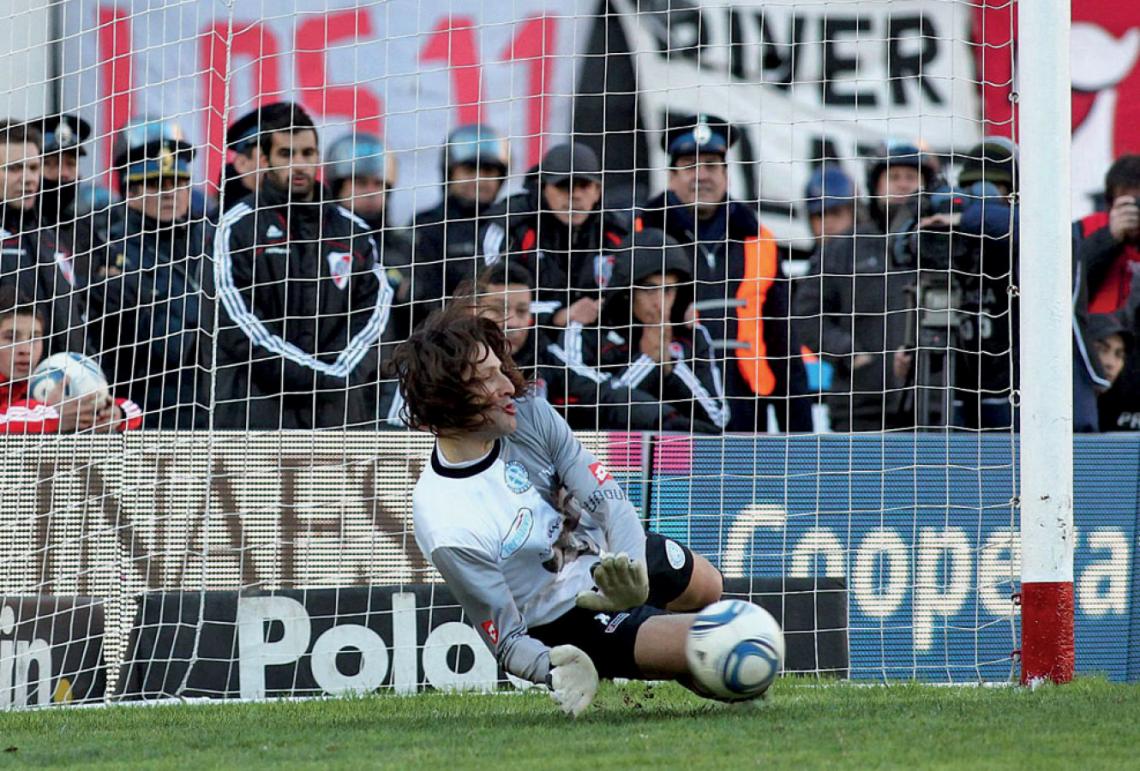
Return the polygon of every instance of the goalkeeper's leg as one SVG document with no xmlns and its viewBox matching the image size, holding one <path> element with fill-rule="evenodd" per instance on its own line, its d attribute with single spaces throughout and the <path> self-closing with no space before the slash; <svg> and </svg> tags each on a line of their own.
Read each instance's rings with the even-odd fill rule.
<svg viewBox="0 0 1140 771">
<path fill-rule="evenodd" d="M 723 590 L 723 581 L 720 573 L 708 560 L 675 541 L 654 532 L 648 532 L 646 542 L 646 559 L 650 588 L 647 604 L 673 612 L 698 611 L 719 600 Z"/>
</svg>

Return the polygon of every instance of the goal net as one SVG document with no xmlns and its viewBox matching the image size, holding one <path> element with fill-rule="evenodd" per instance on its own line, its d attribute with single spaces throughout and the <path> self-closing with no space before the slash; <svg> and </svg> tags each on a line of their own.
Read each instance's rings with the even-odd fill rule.
<svg viewBox="0 0 1140 771">
<path fill-rule="evenodd" d="M 434 309 L 472 291 L 483 311 L 506 325 L 520 365 L 638 505 L 647 527 L 703 553 L 724 574 L 726 593 L 752 598 L 784 623 L 789 671 L 868 680 L 1007 681 L 1018 673 L 1017 328 L 1017 211 L 1012 2 L 527 0 L 458 4 L 436 0 L 59 0 L 18 0 L 3 11 L 2 243 L 0 361 L 0 707 L 178 697 L 248 698 L 494 686 L 504 675 L 413 539 L 410 497 L 433 440 L 401 425 L 401 396 L 383 367 L 397 344 Z M 1078 531 L 1078 569 L 1089 569 L 1086 613 L 1118 624 L 1130 558 L 1107 511 L 1105 523 Z M 1103 463 L 1127 467 L 1125 456 L 1104 448 Z M 1091 658 L 1117 675 L 1115 659 Z"/>
</svg>

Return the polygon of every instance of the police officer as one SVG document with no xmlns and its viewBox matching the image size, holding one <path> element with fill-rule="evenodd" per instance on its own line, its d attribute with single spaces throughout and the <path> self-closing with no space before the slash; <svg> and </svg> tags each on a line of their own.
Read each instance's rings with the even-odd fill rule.
<svg viewBox="0 0 1140 771">
<path fill-rule="evenodd" d="M 689 312 L 709 331 L 720 368 L 725 374 L 725 389 L 731 416 L 728 431 L 765 431 L 767 405 L 775 406 L 780 427 L 790 431 L 811 431 L 810 403 L 793 397 L 807 393 L 806 371 L 789 329 L 789 288 L 781 270 L 775 237 L 759 223 L 754 206 L 729 198 L 727 155 L 738 134 L 724 119 L 712 115 L 688 115 L 674 122 L 662 137 L 662 147 L 669 156 L 668 189 L 648 202 L 640 216 L 645 227 L 663 230 L 679 243 L 693 262 L 694 302 Z"/>
<path fill-rule="evenodd" d="M 94 346 L 102 352 L 102 364 L 120 392 L 142 407 L 147 428 L 189 429 L 205 416 L 195 403 L 199 387 L 198 346 L 204 317 L 201 308 L 201 288 L 212 239 L 212 228 L 203 218 L 191 215 L 193 149 L 177 125 L 167 121 L 142 119 L 127 126 L 115 140 L 113 160 L 125 201 L 113 208 L 107 242 L 112 270 L 91 285 L 89 335 Z"/>
<path fill-rule="evenodd" d="M 385 339 L 396 340 L 405 338 L 410 331 L 410 292 L 412 288 L 407 280 L 412 260 L 412 241 L 405 229 L 393 227 L 386 219 L 388 196 L 398 183 L 398 168 L 393 154 L 388 151 L 380 138 L 372 134 L 352 132 L 333 143 L 326 152 L 324 177 L 333 199 L 364 223 L 380 251 L 380 261 L 385 267 L 385 275 L 395 293 Z"/>
<path fill-rule="evenodd" d="M 460 283 L 473 277 L 476 271 L 479 231 L 504 185 L 509 169 L 508 145 L 504 137 L 489 126 L 474 124 L 459 127 L 450 133 L 441 154 L 441 171 L 444 182 L 444 198 L 435 206 L 417 213 L 414 223 L 415 235 L 413 285 L 413 326 L 441 305 L 444 298 L 453 296 Z"/>
</svg>

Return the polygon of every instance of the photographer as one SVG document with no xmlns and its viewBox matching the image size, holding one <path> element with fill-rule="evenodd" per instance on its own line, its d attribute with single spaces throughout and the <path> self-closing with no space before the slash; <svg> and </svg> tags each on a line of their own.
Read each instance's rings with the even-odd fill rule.
<svg viewBox="0 0 1140 771">
<path fill-rule="evenodd" d="M 1017 329 L 1017 306 L 1008 289 L 1015 282 L 1018 211 L 1008 200 L 1015 187 L 1016 146 L 1002 137 L 988 137 L 970 151 L 959 173 L 959 190 L 944 186 L 924 196 L 916 215 L 894 238 L 894 260 L 917 270 L 917 280 L 912 290 L 915 312 L 907 317 L 906 348 L 895 353 L 893 367 L 895 376 L 909 385 L 900 392 L 899 413 L 910 416 L 917 428 L 951 425 L 972 429 L 1009 429 L 1014 423 L 1009 394 L 1015 383 L 1015 341 L 1011 330 Z"/>
<path fill-rule="evenodd" d="M 907 291 L 917 283 L 911 260 L 894 260 L 891 241 L 900 221 L 913 220 L 923 192 L 938 180 L 934 158 L 913 144 L 895 142 L 884 146 L 870 161 L 866 180 L 868 196 L 866 206 L 859 205 L 851 189 L 845 204 L 852 209 L 851 223 L 844 232 L 829 234 L 813 255 L 807 274 L 796 281 L 793 318 L 799 340 L 833 366 L 836 377 L 826 397 L 832 429 L 839 431 L 878 431 L 913 425 L 913 410 L 905 411 L 899 388 L 909 370 L 896 380 L 891 356 L 885 352 L 902 348 L 913 298 Z M 809 186 L 807 197 L 810 206 L 817 196 Z M 831 184 L 829 195 L 838 187 Z"/>
</svg>

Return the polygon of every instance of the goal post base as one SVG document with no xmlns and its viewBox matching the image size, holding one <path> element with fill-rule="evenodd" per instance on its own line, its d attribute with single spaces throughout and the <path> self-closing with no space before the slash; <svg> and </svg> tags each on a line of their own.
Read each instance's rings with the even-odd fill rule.
<svg viewBox="0 0 1140 771">
<path fill-rule="evenodd" d="M 1075 659 L 1074 636 L 1074 605 L 1073 582 L 1033 582 L 1023 584 L 1021 591 L 1022 646 L 1021 653 L 1021 685 L 1047 680 L 1056 683 L 1070 682 L 1073 678 Z"/>
</svg>

